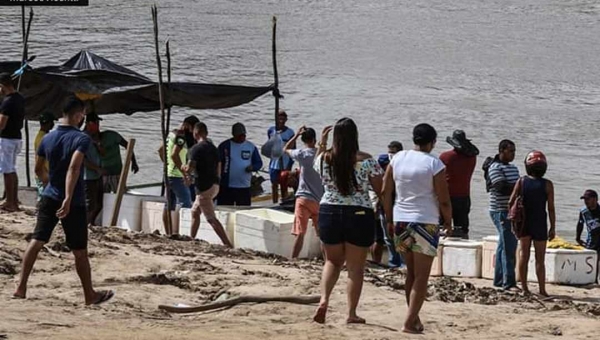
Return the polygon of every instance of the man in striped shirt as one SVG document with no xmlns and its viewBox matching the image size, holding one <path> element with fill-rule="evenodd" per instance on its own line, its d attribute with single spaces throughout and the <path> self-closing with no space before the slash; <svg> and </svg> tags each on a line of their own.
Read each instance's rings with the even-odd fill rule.
<svg viewBox="0 0 600 340">
<path fill-rule="evenodd" d="M 516 259 L 517 240 L 511 229 L 511 224 L 508 218 L 508 212 L 509 208 L 508 203 L 513 189 L 519 178 L 519 171 L 517 167 L 510 162 L 514 161 L 516 149 L 514 142 L 507 140 L 502 140 L 499 145 L 499 154 L 495 157 L 494 162 L 490 165 L 488 175 L 491 186 L 490 193 L 490 215 L 499 235 L 499 240 L 496 255 L 494 286 L 509 289 L 516 287 L 515 267 Z"/>
</svg>

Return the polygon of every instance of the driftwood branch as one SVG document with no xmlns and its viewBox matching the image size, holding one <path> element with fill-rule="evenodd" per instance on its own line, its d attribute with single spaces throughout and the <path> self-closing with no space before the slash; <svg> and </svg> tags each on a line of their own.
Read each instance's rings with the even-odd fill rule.
<svg viewBox="0 0 600 340">
<path fill-rule="evenodd" d="M 316 295 L 310 295 L 308 296 L 242 296 L 226 300 L 198 306 L 186 307 L 180 307 L 165 305 L 159 305 L 159 309 L 172 313 L 192 313 L 201 312 L 218 309 L 234 306 L 243 303 L 254 303 L 277 302 L 285 302 L 297 304 L 314 304 L 320 302 L 320 296 Z"/>
</svg>

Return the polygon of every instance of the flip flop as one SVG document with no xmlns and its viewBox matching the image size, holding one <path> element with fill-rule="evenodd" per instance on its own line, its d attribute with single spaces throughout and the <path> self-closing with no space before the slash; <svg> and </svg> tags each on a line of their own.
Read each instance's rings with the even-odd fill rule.
<svg viewBox="0 0 600 340">
<path fill-rule="evenodd" d="M 114 297 L 115 293 L 115 292 L 111 290 L 107 290 L 105 291 L 101 291 L 102 295 L 98 301 L 92 303 L 91 305 L 99 305 L 103 303 L 108 301 Z"/>
</svg>

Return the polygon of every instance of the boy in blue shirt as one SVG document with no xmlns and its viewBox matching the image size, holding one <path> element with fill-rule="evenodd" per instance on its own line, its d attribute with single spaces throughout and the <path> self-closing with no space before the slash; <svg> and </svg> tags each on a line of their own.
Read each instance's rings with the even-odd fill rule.
<svg viewBox="0 0 600 340">
<path fill-rule="evenodd" d="M 43 183 L 45 188 L 42 194 L 36 225 L 23 259 L 21 275 L 18 287 L 12 297 L 26 299 L 27 282 L 39 252 L 50 239 L 55 227 L 60 220 L 65 234 L 67 246 L 72 250 L 75 258 L 76 270 L 83 287 L 86 305 L 97 304 L 107 301 L 114 296 L 114 291 L 95 291 L 92 286 L 91 273 L 87 250 L 88 232 L 87 228 L 83 171 L 84 158 L 91 143 L 91 138 L 79 130 L 79 126 L 85 116 L 85 107 L 82 101 L 74 97 L 69 99 L 64 108 L 61 124 L 53 131 L 47 134 L 36 152 L 38 157 L 35 166 L 36 175 Z M 47 159 L 49 163 L 49 171 L 44 167 Z"/>
<path fill-rule="evenodd" d="M 294 162 L 285 152 L 281 158 L 271 159 L 269 166 L 269 172 L 272 185 L 272 195 L 273 203 L 278 203 L 279 199 L 279 191 L 281 188 L 281 195 L 283 201 L 287 198 L 287 188 L 288 190 L 287 181 L 282 180 L 288 176 L 282 176 L 282 172 L 291 170 Z M 279 110 L 278 113 L 276 126 L 271 126 L 268 130 L 268 140 L 274 135 L 278 133 L 285 146 L 295 135 L 295 132 L 286 126 L 287 118 L 288 120 L 287 113 L 283 110 Z M 291 146 L 292 150 L 296 147 L 295 143 Z"/>
</svg>

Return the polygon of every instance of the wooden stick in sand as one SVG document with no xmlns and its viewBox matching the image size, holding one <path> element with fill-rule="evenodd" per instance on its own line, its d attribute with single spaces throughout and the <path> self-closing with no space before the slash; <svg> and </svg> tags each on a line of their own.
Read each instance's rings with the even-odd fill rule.
<svg viewBox="0 0 600 340">
<path fill-rule="evenodd" d="M 22 62 L 22 66 L 27 62 L 28 58 L 28 41 L 31 25 L 33 18 L 34 12 L 30 7 L 29 17 L 28 22 L 26 27 L 25 22 L 25 6 L 22 6 L 22 27 L 23 43 Z M 27 187 L 31 187 L 30 165 L 29 152 L 30 154 L 29 143 L 29 126 L 28 121 L 26 118 L 24 121 L 25 137 L 25 150 L 26 156 L 25 160 L 26 172 L 26 179 Z M 20 89 L 22 76 L 19 74 L 19 79 L 17 87 L 17 93 Z"/>
<path fill-rule="evenodd" d="M 171 81 L 171 62 L 170 47 L 170 43 L 167 39 L 166 46 L 167 70 L 167 96 L 166 105 L 167 109 L 166 118 L 166 129 L 168 134 L 170 130 L 171 114 L 171 87 L 170 89 Z M 164 196 L 165 192 L 165 185 L 164 180 L 161 186 L 161 196 Z"/>
<path fill-rule="evenodd" d="M 133 152 L 136 140 L 131 138 L 128 143 L 126 154 L 125 163 L 123 167 L 121 172 L 116 195 L 110 226 L 117 226 L 118 218 L 122 201 L 123 196 L 126 190 L 127 180 L 132 159 L 133 155 Z"/>
<path fill-rule="evenodd" d="M 224 301 L 216 302 L 198 306 L 184 307 L 180 307 L 165 305 L 159 305 L 158 308 L 171 313 L 192 313 L 201 312 L 230 307 L 243 303 L 254 303 L 277 302 L 283 302 L 306 305 L 318 303 L 320 300 L 320 295 L 310 295 L 308 296 L 242 296 L 230 299 Z"/>
<path fill-rule="evenodd" d="M 168 133 L 166 123 L 166 119 L 162 77 L 162 68 L 159 47 L 158 37 L 159 33 L 158 26 L 158 22 L 157 5 L 152 5 L 152 13 L 154 28 L 154 34 L 155 48 L 158 71 L 158 86 L 159 98 L 161 113 L 161 126 L 163 149 L 163 156 L 164 160 L 163 165 L 163 179 L 165 186 L 167 202 L 167 224 L 165 227 L 165 231 L 167 235 L 171 235 L 173 229 L 171 215 L 169 209 L 171 205 L 170 188 L 168 180 L 168 159 L 167 148 L 166 146 Z"/>
<path fill-rule="evenodd" d="M 280 94 L 279 93 L 279 86 L 278 88 L 279 83 L 277 63 L 276 54 L 276 40 L 277 20 L 276 16 L 273 16 L 272 21 L 273 22 L 272 29 L 272 56 L 274 76 L 274 88 L 273 92 L 275 99 L 275 111 L 274 116 L 275 122 L 275 126 L 277 126 L 278 119 L 279 105 Z"/>
</svg>

